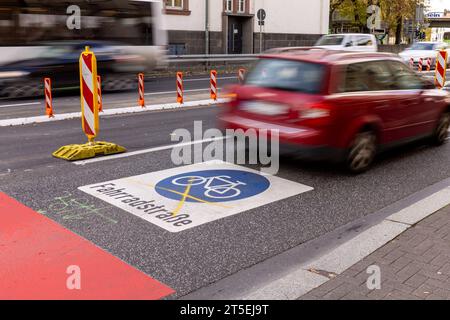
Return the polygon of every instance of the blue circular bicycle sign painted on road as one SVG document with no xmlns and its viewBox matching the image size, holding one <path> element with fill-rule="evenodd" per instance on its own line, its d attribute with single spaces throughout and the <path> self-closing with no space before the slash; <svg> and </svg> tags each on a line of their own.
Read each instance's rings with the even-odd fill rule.
<svg viewBox="0 0 450 320">
<path fill-rule="evenodd" d="M 185 199 L 186 202 L 198 203 L 213 202 L 226 202 L 240 200 L 252 197 L 262 193 L 270 187 L 270 180 L 261 175 L 246 171 L 236 170 L 206 170 L 204 171 L 189 172 L 167 178 L 159 182 L 155 188 L 160 195 L 167 198 L 179 201 Z"/>
</svg>

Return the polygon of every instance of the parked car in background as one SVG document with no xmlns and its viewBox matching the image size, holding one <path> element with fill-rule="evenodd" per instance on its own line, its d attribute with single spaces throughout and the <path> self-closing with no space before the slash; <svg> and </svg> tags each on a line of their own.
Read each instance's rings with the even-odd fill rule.
<svg viewBox="0 0 450 320">
<path fill-rule="evenodd" d="M 377 40 L 375 36 L 371 34 L 332 34 L 328 35 L 324 35 L 316 42 L 315 46 L 331 50 L 359 51 L 368 52 L 377 52 L 378 50 Z"/>
<path fill-rule="evenodd" d="M 288 150 L 303 158 L 331 160 L 344 163 L 350 172 L 359 173 L 368 169 L 379 151 L 421 138 L 428 138 L 436 144 L 444 144 L 447 138 L 450 124 L 450 96 L 445 90 L 437 90 L 432 82 L 426 80 L 409 69 L 397 55 L 385 53 L 363 53 L 310 49 L 300 49 L 280 54 L 265 54 L 249 73 L 243 85 L 233 88 L 234 97 L 218 119 L 224 129 L 253 129 L 257 131 L 264 129 L 278 129 L 282 150 Z"/>
<path fill-rule="evenodd" d="M 400 53 L 399 54 L 405 63 L 410 64 L 411 57 L 413 59 L 414 69 L 418 68 L 419 61 L 422 57 L 424 64 L 428 58 L 431 58 L 431 69 L 435 69 L 436 63 L 437 52 L 441 50 L 445 50 L 449 51 L 450 46 L 443 42 L 417 42 L 412 45 L 408 48 Z M 450 63 L 450 56 L 449 61 Z"/>
</svg>

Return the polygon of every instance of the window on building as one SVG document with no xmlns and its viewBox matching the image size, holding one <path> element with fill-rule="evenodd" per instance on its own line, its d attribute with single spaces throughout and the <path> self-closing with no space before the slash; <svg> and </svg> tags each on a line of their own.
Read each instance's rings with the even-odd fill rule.
<svg viewBox="0 0 450 320">
<path fill-rule="evenodd" d="M 233 10 L 233 0 L 226 0 L 225 10 L 228 12 L 232 12 Z"/>
<path fill-rule="evenodd" d="M 183 2 L 183 0 L 165 0 L 165 2 L 166 8 L 171 9 L 180 9 L 180 10 L 184 9 Z"/>
<path fill-rule="evenodd" d="M 245 12 L 245 0 L 238 0 L 238 12 L 242 13 Z"/>
<path fill-rule="evenodd" d="M 166 0 L 164 1 L 165 9 L 165 13 L 167 14 L 180 15 L 190 15 L 189 6 L 189 0 Z"/>
</svg>

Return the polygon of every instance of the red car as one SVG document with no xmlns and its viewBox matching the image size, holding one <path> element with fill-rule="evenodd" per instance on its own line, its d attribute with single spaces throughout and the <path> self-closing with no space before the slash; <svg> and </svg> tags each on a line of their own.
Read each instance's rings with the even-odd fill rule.
<svg viewBox="0 0 450 320">
<path fill-rule="evenodd" d="M 336 160 L 344 163 L 351 172 L 358 173 L 367 170 L 380 150 L 429 136 L 436 145 L 444 144 L 447 138 L 450 124 L 450 96 L 446 90 L 437 90 L 432 83 L 417 75 L 407 67 L 397 55 L 382 53 L 357 53 L 308 48 L 281 51 L 262 56 L 253 69 L 249 72 L 243 85 L 233 88 L 234 97 L 219 118 L 224 129 L 279 129 L 281 150 L 285 147 L 296 151 L 299 155 L 307 158 Z"/>
</svg>

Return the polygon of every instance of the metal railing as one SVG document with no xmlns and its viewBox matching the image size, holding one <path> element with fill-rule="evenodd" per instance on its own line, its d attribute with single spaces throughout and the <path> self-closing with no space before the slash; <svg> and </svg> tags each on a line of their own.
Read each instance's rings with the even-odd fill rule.
<svg viewBox="0 0 450 320">
<path fill-rule="evenodd" d="M 190 63 L 195 62 L 199 63 L 220 62 L 246 62 L 258 60 L 257 59 L 259 55 L 257 54 L 217 54 L 213 55 L 176 55 L 168 56 L 167 61 L 169 63 Z"/>
</svg>

